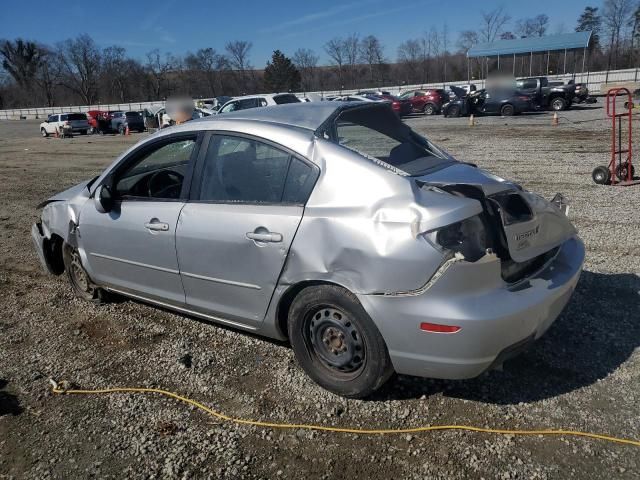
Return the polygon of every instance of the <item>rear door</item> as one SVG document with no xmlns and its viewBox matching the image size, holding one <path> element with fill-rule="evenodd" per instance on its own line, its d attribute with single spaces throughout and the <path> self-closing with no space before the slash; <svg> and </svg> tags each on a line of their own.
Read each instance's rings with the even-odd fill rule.
<svg viewBox="0 0 640 480">
<path fill-rule="evenodd" d="M 251 327 L 258 325 L 263 319 L 303 213 L 304 206 L 317 177 L 317 167 L 294 155 L 283 147 L 256 138 L 227 134 L 211 135 L 206 155 L 196 170 L 192 197 L 181 212 L 176 235 L 176 249 L 188 306 L 196 311 L 220 317 L 229 322 Z"/>
</svg>

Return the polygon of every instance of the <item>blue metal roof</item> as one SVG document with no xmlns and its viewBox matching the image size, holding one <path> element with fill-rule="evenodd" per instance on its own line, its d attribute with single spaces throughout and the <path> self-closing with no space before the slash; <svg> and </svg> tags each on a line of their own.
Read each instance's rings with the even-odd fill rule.
<svg viewBox="0 0 640 480">
<path fill-rule="evenodd" d="M 537 37 L 533 37 L 508 40 L 501 40 L 487 43 L 479 44 L 468 50 L 467 57 L 486 57 L 502 55 L 522 54 L 529 53 L 587 48 L 591 35 L 591 31 L 587 31 Z"/>
</svg>

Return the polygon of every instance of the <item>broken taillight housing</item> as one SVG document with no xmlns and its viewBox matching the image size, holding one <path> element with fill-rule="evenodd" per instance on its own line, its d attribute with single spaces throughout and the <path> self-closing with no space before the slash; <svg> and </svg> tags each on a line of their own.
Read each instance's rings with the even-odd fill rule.
<svg viewBox="0 0 640 480">
<path fill-rule="evenodd" d="M 485 227 L 481 218 L 478 215 L 459 222 L 427 232 L 423 234 L 424 238 L 433 246 L 437 249 L 443 252 L 450 252 L 462 254 L 466 260 L 474 262 L 486 254 L 487 246 L 487 236 Z"/>
</svg>

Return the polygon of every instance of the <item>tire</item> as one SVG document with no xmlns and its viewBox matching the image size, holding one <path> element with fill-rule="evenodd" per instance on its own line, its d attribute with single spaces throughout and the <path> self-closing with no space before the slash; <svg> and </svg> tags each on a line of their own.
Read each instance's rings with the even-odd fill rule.
<svg viewBox="0 0 640 480">
<path fill-rule="evenodd" d="M 89 130 L 81 130 L 80 133 L 82 135 L 87 135 L 88 131 Z"/>
<path fill-rule="evenodd" d="M 619 181 L 626 181 L 628 176 L 628 170 L 630 169 L 631 176 L 631 180 L 634 178 L 635 170 L 633 165 L 631 165 L 627 162 L 623 162 L 616 167 L 616 175 Z"/>
<path fill-rule="evenodd" d="M 423 109 L 423 113 L 426 115 L 434 115 L 437 113 L 437 109 L 435 105 L 432 103 L 426 103 Z"/>
<path fill-rule="evenodd" d="M 500 112 L 501 116 L 507 117 L 508 116 L 512 116 L 515 114 L 515 110 L 512 104 L 506 104 L 501 107 L 501 108 Z"/>
<path fill-rule="evenodd" d="M 65 270 L 73 291 L 77 297 L 85 301 L 95 304 L 105 303 L 107 299 L 106 291 L 94 284 L 82 265 L 81 258 L 77 250 L 66 243 L 63 247 L 63 259 Z"/>
<path fill-rule="evenodd" d="M 44 138 L 48 137 L 49 135 L 47 131 L 46 132 L 45 128 L 41 128 L 41 136 Z"/>
<path fill-rule="evenodd" d="M 461 110 L 459 106 L 455 105 L 453 105 L 448 109 L 446 117 L 452 117 L 456 118 L 461 116 Z"/>
<path fill-rule="evenodd" d="M 592 177 L 593 181 L 597 184 L 604 185 L 608 185 L 610 182 L 610 172 L 608 167 L 603 166 L 599 166 L 594 169 L 592 173 Z"/>
<path fill-rule="evenodd" d="M 560 97 L 555 97 L 551 102 L 551 109 L 554 111 L 561 111 L 566 109 L 567 107 L 567 103 L 564 98 Z"/>
<path fill-rule="evenodd" d="M 304 288 L 295 298 L 290 309 L 288 319 L 288 334 L 296 357 L 300 365 L 308 376 L 325 389 L 339 395 L 350 398 L 363 398 L 369 396 L 386 382 L 394 372 L 384 340 L 377 328 L 353 293 L 332 284 Z"/>
</svg>

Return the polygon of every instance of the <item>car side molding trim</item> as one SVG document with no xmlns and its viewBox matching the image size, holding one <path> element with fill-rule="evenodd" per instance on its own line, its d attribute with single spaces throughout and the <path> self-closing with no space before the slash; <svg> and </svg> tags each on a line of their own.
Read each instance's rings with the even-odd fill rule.
<svg viewBox="0 0 640 480">
<path fill-rule="evenodd" d="M 90 253 L 90 255 L 95 257 L 128 264 L 151 269 L 168 273 L 179 275 L 181 273 L 177 270 L 175 270 L 148 264 L 120 258 L 97 253 Z"/>
<path fill-rule="evenodd" d="M 212 282 L 217 283 L 231 285 L 251 289 L 257 290 L 261 290 L 261 286 L 252 284 L 227 280 L 211 277 L 195 274 L 184 272 L 180 272 L 183 276 Z"/>
<path fill-rule="evenodd" d="M 213 321 L 219 323 L 246 330 L 256 331 L 257 327 L 252 326 L 238 322 L 207 314 L 186 308 L 174 305 L 170 303 L 163 302 L 115 288 L 104 286 L 107 291 L 115 293 L 137 300 L 172 310 L 181 313 Z"/>
</svg>

